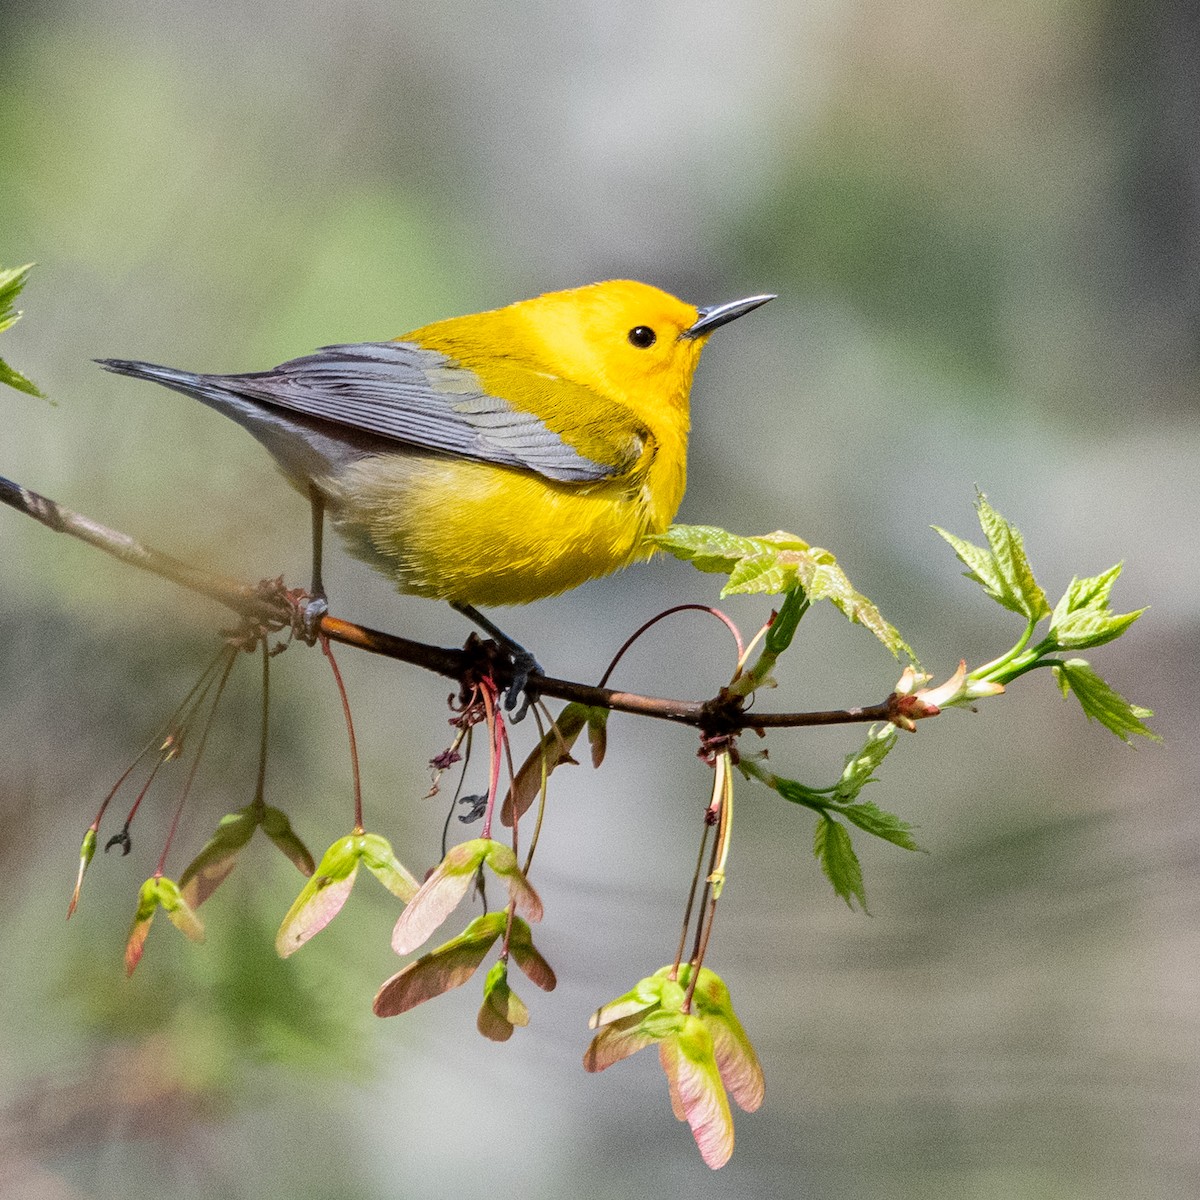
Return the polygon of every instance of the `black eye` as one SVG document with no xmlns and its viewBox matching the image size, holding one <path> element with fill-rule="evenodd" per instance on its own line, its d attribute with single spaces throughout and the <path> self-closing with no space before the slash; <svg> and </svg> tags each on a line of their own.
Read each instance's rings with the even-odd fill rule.
<svg viewBox="0 0 1200 1200">
<path fill-rule="evenodd" d="M 656 342 L 656 335 L 654 330 L 646 326 L 637 326 L 629 331 L 628 339 L 631 344 L 638 348 L 648 348 Z"/>
</svg>

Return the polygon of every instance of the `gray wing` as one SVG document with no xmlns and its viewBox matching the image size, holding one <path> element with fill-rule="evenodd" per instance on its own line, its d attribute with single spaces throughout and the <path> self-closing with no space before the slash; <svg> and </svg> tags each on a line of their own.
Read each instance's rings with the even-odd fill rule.
<svg viewBox="0 0 1200 1200">
<path fill-rule="evenodd" d="M 251 400 L 414 447 L 533 471 L 549 479 L 570 483 L 592 482 L 618 474 L 625 463 L 599 463 L 583 456 L 532 414 L 514 409 L 504 400 L 486 393 L 476 375 L 439 353 L 410 343 L 387 342 L 329 346 L 263 373 L 228 376 L 203 376 L 205 382 Z"/>
<path fill-rule="evenodd" d="M 610 463 L 586 458 L 531 413 L 515 410 L 505 400 L 488 394 L 474 374 L 438 352 L 409 343 L 385 342 L 329 346 L 265 372 L 236 375 L 198 374 L 142 362 L 111 359 L 97 361 L 110 371 L 157 382 L 198 399 L 242 424 L 273 453 L 287 472 L 302 478 L 318 475 L 335 463 L 383 451 L 394 443 L 530 471 L 555 481 L 582 484 L 617 476 L 638 459 L 645 442 L 640 434 L 611 446 Z M 555 389 L 556 396 L 576 385 L 531 371 L 528 385 Z"/>
</svg>

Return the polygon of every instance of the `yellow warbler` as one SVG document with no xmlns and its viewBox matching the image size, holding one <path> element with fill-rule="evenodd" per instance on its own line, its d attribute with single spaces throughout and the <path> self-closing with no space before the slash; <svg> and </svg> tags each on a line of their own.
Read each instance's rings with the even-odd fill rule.
<svg viewBox="0 0 1200 1200">
<path fill-rule="evenodd" d="M 388 341 L 330 346 L 262 373 L 227 375 L 197 374 L 135 361 L 99 360 L 108 370 L 155 381 L 201 400 L 241 424 L 269 450 L 290 482 L 312 500 L 314 523 L 314 593 L 321 596 L 320 538 L 325 510 L 351 550 L 390 576 L 404 592 L 443 599 L 477 619 L 474 607 L 525 603 L 569 589 L 649 555 L 643 535 L 664 531 L 678 509 L 685 487 L 690 385 L 701 348 L 712 330 L 774 298 L 766 294 L 699 309 L 638 281 L 608 281 L 521 301 L 497 310 L 442 320 Z"/>
</svg>

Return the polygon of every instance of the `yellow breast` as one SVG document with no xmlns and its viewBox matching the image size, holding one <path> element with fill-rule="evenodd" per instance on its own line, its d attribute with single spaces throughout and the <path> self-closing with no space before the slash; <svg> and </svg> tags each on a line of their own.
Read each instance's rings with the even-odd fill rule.
<svg viewBox="0 0 1200 1200">
<path fill-rule="evenodd" d="M 646 448 L 644 466 L 624 478 L 583 487 L 553 483 L 537 475 L 483 463 L 415 454 L 394 454 L 357 463 L 337 481 L 334 520 L 352 551 L 391 574 L 400 590 L 452 602 L 486 607 L 526 603 L 562 592 L 648 556 L 643 536 L 666 529 L 678 508 L 685 487 L 685 454 L 659 455 L 657 445 Z"/>
</svg>

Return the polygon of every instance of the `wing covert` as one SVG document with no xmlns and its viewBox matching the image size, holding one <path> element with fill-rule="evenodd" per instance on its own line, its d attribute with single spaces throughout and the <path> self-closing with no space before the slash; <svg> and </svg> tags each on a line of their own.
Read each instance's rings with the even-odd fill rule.
<svg viewBox="0 0 1200 1200">
<path fill-rule="evenodd" d="M 328 346 L 263 373 L 205 377 L 213 383 L 253 400 L 389 439 L 405 445 L 533 471 L 558 482 L 587 483 L 617 476 L 630 467 L 640 453 L 645 439 L 634 436 L 627 446 L 611 445 L 607 463 L 584 456 L 531 412 L 522 411 L 486 391 L 476 375 L 439 352 L 401 341 Z M 529 371 L 533 385 L 559 389 L 579 386 Z"/>
</svg>

